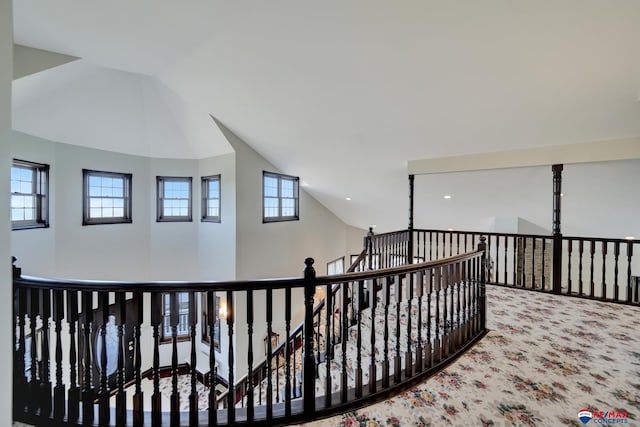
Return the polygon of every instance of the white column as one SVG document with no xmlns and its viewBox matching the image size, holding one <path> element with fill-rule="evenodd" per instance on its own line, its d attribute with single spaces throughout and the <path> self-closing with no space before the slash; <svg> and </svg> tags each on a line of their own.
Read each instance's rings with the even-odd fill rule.
<svg viewBox="0 0 640 427">
<path fill-rule="evenodd" d="M 13 57 L 12 4 L 11 0 L 0 0 L 0 65 L 0 108 L 0 326 L 0 359 L 6 365 L 12 365 L 11 332 L 12 318 L 12 293 L 10 259 L 10 238 L 9 202 L 10 198 L 9 178 L 11 161 L 8 138 L 11 128 L 11 86 L 13 70 Z M 12 417 L 12 381 L 0 381 L 0 425 L 7 426 L 11 425 Z"/>
</svg>

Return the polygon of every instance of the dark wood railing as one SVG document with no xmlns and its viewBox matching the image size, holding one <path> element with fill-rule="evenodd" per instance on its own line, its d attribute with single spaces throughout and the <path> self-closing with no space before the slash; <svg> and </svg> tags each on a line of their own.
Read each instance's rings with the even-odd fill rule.
<svg viewBox="0 0 640 427">
<path fill-rule="evenodd" d="M 281 397 L 285 391 L 279 389 L 279 385 L 286 373 L 278 369 L 281 360 L 285 361 L 288 345 L 293 349 L 291 365 L 294 369 L 292 374 L 293 382 L 291 392 L 294 399 L 302 396 L 301 383 L 301 372 L 296 370 L 299 357 L 297 351 L 302 349 L 302 343 L 304 322 L 300 322 L 288 335 L 288 341 L 281 341 L 271 350 L 270 355 L 260 362 L 253 371 L 253 378 L 246 375 L 242 376 L 235 384 L 236 394 L 236 405 L 240 404 L 240 408 L 247 406 L 247 396 L 257 393 L 257 403 L 261 406 L 267 397 L 268 363 L 275 363 L 276 369 L 271 373 L 276 378 L 271 378 L 271 382 L 276 384 L 274 397 L 277 404 L 285 399 Z M 316 351 L 316 360 L 318 364 L 322 361 L 321 346 L 325 344 L 317 341 L 321 334 L 321 317 L 324 310 L 334 310 L 336 301 L 342 284 L 338 283 L 333 286 L 329 300 L 331 304 L 328 309 L 326 303 L 327 299 L 317 296 L 325 291 L 316 288 L 316 300 L 318 301 L 313 310 L 314 340 L 314 347 Z M 372 234 L 371 232 L 364 240 L 364 250 L 359 254 L 346 271 L 348 273 L 370 269 L 367 265 L 367 250 Z M 228 390 L 218 396 L 218 406 L 224 408 L 228 402 L 227 398 Z M 354 311 L 355 313 L 354 300 L 351 299 L 350 309 L 352 314 L 350 318 L 353 325 L 355 321 Z M 339 337 L 333 336 L 331 344 L 331 348 L 339 343 Z M 335 319 L 331 318 L 332 328 L 335 328 Z M 349 289 L 348 294 L 352 294 L 353 290 Z M 252 391 L 256 386 L 258 391 Z"/>
<path fill-rule="evenodd" d="M 108 282 L 61 280 L 26 277 L 14 266 L 14 420 L 40 425 L 233 425 L 241 423 L 272 426 L 326 416 L 382 398 L 439 370 L 485 333 L 484 247 L 482 242 L 476 251 L 430 262 L 392 267 L 399 260 L 390 254 L 385 268 L 321 277 L 315 275 L 312 258 L 307 259 L 303 278 L 224 282 Z M 227 373 L 221 373 L 213 351 L 209 354 L 208 387 L 198 392 L 196 365 L 198 314 L 198 303 L 204 296 L 209 314 L 214 312 L 216 296 L 226 300 L 226 335 Z M 254 326 L 265 323 L 269 335 L 276 319 L 285 325 L 283 345 L 273 348 L 267 339 L 265 366 L 254 366 Z M 177 333 L 181 315 L 177 293 L 189 292 L 188 341 L 178 344 Z M 391 254 L 402 246 L 402 237 L 388 239 L 388 247 L 378 242 L 376 248 Z M 226 379 L 228 387 L 223 404 L 219 404 L 216 372 Z M 300 328 L 290 329 L 291 321 L 302 306 L 305 319 Z M 161 345 L 164 317 L 169 316 L 170 343 Z M 234 378 L 236 371 L 247 372 L 247 380 L 238 390 Z M 257 300 L 267 308 L 261 319 L 253 312 Z M 317 288 L 325 291 L 324 302 L 313 305 Z M 216 326 L 214 316 L 209 316 L 209 334 L 213 337 Z M 235 352 L 240 341 L 247 343 L 247 354 Z M 189 390 L 182 390 L 179 382 L 186 374 Z M 164 295 L 169 295 L 169 314 L 164 313 Z M 188 353 L 186 368 L 179 354 Z M 168 374 L 170 383 L 159 385 Z M 161 372 L 168 364 L 170 373 Z M 144 378 L 149 369 L 151 380 Z"/>
<path fill-rule="evenodd" d="M 543 235 L 441 230 L 414 230 L 413 235 L 414 262 L 434 260 L 468 251 L 476 246 L 482 236 L 487 238 L 487 282 L 494 284 L 626 304 L 640 305 L 640 240 L 582 237 Z"/>
</svg>

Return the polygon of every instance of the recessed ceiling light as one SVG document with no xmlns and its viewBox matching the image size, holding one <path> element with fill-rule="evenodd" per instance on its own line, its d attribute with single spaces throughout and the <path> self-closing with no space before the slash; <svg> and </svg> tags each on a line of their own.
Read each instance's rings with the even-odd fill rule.
<svg viewBox="0 0 640 427">
<path fill-rule="evenodd" d="M 446 230 L 450 231 L 453 231 L 453 228 L 449 228 Z"/>
<path fill-rule="evenodd" d="M 346 197 L 345 200 L 350 201 L 351 201 L 351 197 Z"/>
<path fill-rule="evenodd" d="M 308 187 L 309 185 L 306 181 L 302 180 L 300 185 L 303 187 Z"/>
<path fill-rule="evenodd" d="M 633 236 L 626 236 L 625 239 L 628 240 L 633 240 L 636 238 Z"/>
<path fill-rule="evenodd" d="M 562 193 L 560 193 L 560 196 L 562 197 L 565 195 Z"/>
<path fill-rule="evenodd" d="M 450 195 L 444 195 L 444 199 L 450 199 L 453 197 Z"/>
</svg>

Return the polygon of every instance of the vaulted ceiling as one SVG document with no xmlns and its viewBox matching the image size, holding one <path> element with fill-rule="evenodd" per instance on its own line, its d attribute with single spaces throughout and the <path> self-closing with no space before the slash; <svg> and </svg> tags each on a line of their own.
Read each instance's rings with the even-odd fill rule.
<svg viewBox="0 0 640 427">
<path fill-rule="evenodd" d="M 300 176 L 306 190 L 348 223 L 362 228 L 375 223 L 386 230 L 406 226 L 407 196 L 407 162 L 413 160 L 578 143 L 640 137 L 640 0 L 575 0 L 519 2 L 508 0 L 466 1 L 239 1 L 113 1 L 107 2 L 23 0 L 13 2 L 15 44 L 80 58 L 13 81 L 13 128 L 51 140 L 153 157 L 204 158 L 232 151 L 211 116 L 230 129 L 283 172 Z"/>
</svg>

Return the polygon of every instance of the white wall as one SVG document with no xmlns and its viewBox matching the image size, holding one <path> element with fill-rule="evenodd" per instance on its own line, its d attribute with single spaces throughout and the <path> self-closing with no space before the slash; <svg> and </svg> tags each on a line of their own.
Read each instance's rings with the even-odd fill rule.
<svg viewBox="0 0 640 427">
<path fill-rule="evenodd" d="M 235 153 L 201 160 L 199 164 L 199 176 L 206 176 L 220 174 L 221 178 L 221 223 L 199 222 L 198 233 L 198 255 L 200 274 L 203 280 L 236 280 L 236 198 Z M 228 370 L 228 343 L 226 322 L 221 320 L 220 347 L 216 354 L 219 374 L 226 377 Z M 207 355 L 207 361 L 210 347 L 198 337 L 198 350 Z M 226 298 L 226 293 L 218 293 L 224 305 Z M 201 330 L 202 325 L 198 324 L 198 334 Z M 198 304 L 202 303 L 200 298 Z M 196 213 L 200 215 L 200 210 Z"/>
<path fill-rule="evenodd" d="M 13 158 L 45 163 L 50 165 L 50 227 L 46 229 L 20 230 L 12 232 L 12 251 L 17 258 L 24 274 L 84 279 L 127 280 L 148 280 L 150 275 L 149 246 L 150 242 L 149 215 L 150 208 L 145 195 L 149 184 L 149 160 L 141 157 L 131 156 L 57 143 L 14 131 L 11 136 Z M 133 223 L 82 226 L 82 168 L 129 173 L 133 173 Z"/>
<path fill-rule="evenodd" d="M 8 137 L 11 127 L 11 87 L 13 67 L 12 52 L 13 41 L 12 20 L 12 2 L 8 0 L 0 0 L 0 161 L 0 280 L 2 284 L 0 292 L 0 322 L 3 326 L 0 330 L 0 342 L 10 343 L 12 308 L 12 294 L 10 262 L 10 239 L 9 203 L 10 197 L 9 180 L 10 162 Z M 10 425 L 12 418 L 12 381 L 3 381 L 0 385 L 0 425 Z M 11 372 L 13 352 L 10 345 L 2 345 L 0 349 L 0 358 L 8 369 L 7 372 Z"/>
<path fill-rule="evenodd" d="M 262 181 L 263 171 L 282 173 L 224 126 L 220 125 L 222 131 L 236 152 L 237 224 L 237 239 L 236 274 L 238 279 L 281 277 L 300 277 L 304 269 L 304 258 L 313 257 L 318 271 L 324 271 L 327 262 L 345 254 L 346 247 L 360 246 L 361 239 L 347 245 L 347 238 L 352 238 L 353 234 L 348 226 L 301 188 L 299 196 L 299 220 L 263 224 L 262 217 Z M 303 171 L 291 174 L 304 178 Z M 362 236 L 367 233 L 363 229 Z"/>
<path fill-rule="evenodd" d="M 634 236 L 640 239 L 640 199 L 638 189 L 640 181 L 640 160 L 625 160 L 620 161 L 565 165 L 563 171 L 562 190 L 564 195 L 562 199 L 562 216 L 561 225 L 562 233 L 567 236 L 574 236 L 623 238 L 627 236 Z"/>
<path fill-rule="evenodd" d="M 18 258 L 17 263 L 23 270 L 24 274 L 32 275 L 57 276 L 56 265 L 56 245 L 55 236 L 56 228 L 48 228 L 44 229 L 29 229 L 12 231 L 12 254 Z M 13 131 L 10 135 L 11 147 L 11 155 L 8 159 L 15 158 L 40 163 L 51 164 L 55 159 L 55 145 L 48 141 Z M 50 195 L 49 199 L 50 221 L 55 224 L 57 215 L 55 207 L 57 202 L 57 192 L 55 187 L 57 167 L 50 171 Z"/>
<path fill-rule="evenodd" d="M 198 164 L 195 160 L 157 159 L 152 159 L 149 175 L 148 197 L 145 201 L 150 208 L 148 220 L 150 227 L 150 238 L 149 253 L 151 261 L 152 280 L 199 280 L 199 272 L 197 251 L 198 247 L 198 229 L 200 205 L 200 179 L 198 175 Z M 192 222 L 156 222 L 156 176 L 192 177 Z"/>
<path fill-rule="evenodd" d="M 488 231 L 494 228 L 496 218 L 519 218 L 528 224 L 527 229 L 519 232 L 551 230 L 552 226 L 553 178 L 551 166 L 425 175 L 415 176 L 415 228 L 448 229 L 479 231 Z M 637 196 L 637 184 L 640 180 L 640 160 L 618 161 L 565 165 L 562 175 L 562 207 L 561 230 L 564 235 L 620 238 L 640 235 L 640 200 Z M 453 198 L 446 200 L 442 197 L 447 193 Z"/>
<path fill-rule="evenodd" d="M 236 196 L 235 153 L 201 160 L 199 164 L 199 176 L 221 175 L 221 223 L 199 222 L 198 231 L 198 252 L 200 272 L 200 277 L 205 280 L 209 279 L 224 280 L 235 280 L 236 262 L 235 258 L 236 248 Z"/>
<path fill-rule="evenodd" d="M 9 157 L 50 164 L 50 228 L 13 231 L 11 252 L 19 259 L 18 264 L 26 275 L 86 279 L 123 280 L 231 280 L 235 278 L 235 190 L 234 155 L 227 155 L 200 161 L 155 159 L 116 153 L 64 144 L 13 131 L 9 136 L 11 152 Z M 128 224 L 82 226 L 82 168 L 132 173 L 133 222 Z M 192 222 L 156 223 L 156 175 L 173 176 L 189 176 L 193 178 L 193 218 Z M 222 174 L 222 206 L 223 222 L 219 224 L 200 223 L 200 176 Z"/>
<path fill-rule="evenodd" d="M 359 236 L 354 228 L 348 226 L 301 188 L 299 195 L 299 220 L 264 224 L 262 220 L 262 183 L 263 171 L 281 172 L 223 125 L 218 123 L 223 133 L 236 152 L 236 202 L 237 208 L 236 277 L 240 279 L 286 277 L 302 277 L 305 267 L 304 260 L 308 257 L 314 258 L 316 274 L 323 275 L 326 271 L 326 263 L 338 257 L 360 252 L 362 248 L 362 237 L 367 233 L 361 229 Z M 266 334 L 266 315 L 265 292 L 261 291 L 254 294 L 254 325 L 253 345 L 256 363 L 264 358 L 264 338 Z M 235 300 L 236 334 L 235 353 L 241 357 L 247 354 L 248 344 L 245 338 L 248 329 L 247 320 L 246 294 L 240 293 Z M 284 340 L 284 292 L 274 292 L 273 328 Z M 293 309 L 291 328 L 295 327 L 303 318 L 304 296 L 302 289 L 297 289 L 292 293 Z M 246 373 L 247 369 L 244 359 L 239 359 L 235 374 L 237 378 Z M 292 174 L 304 177 L 302 172 Z M 223 347 L 223 360 L 226 351 Z"/>
</svg>

